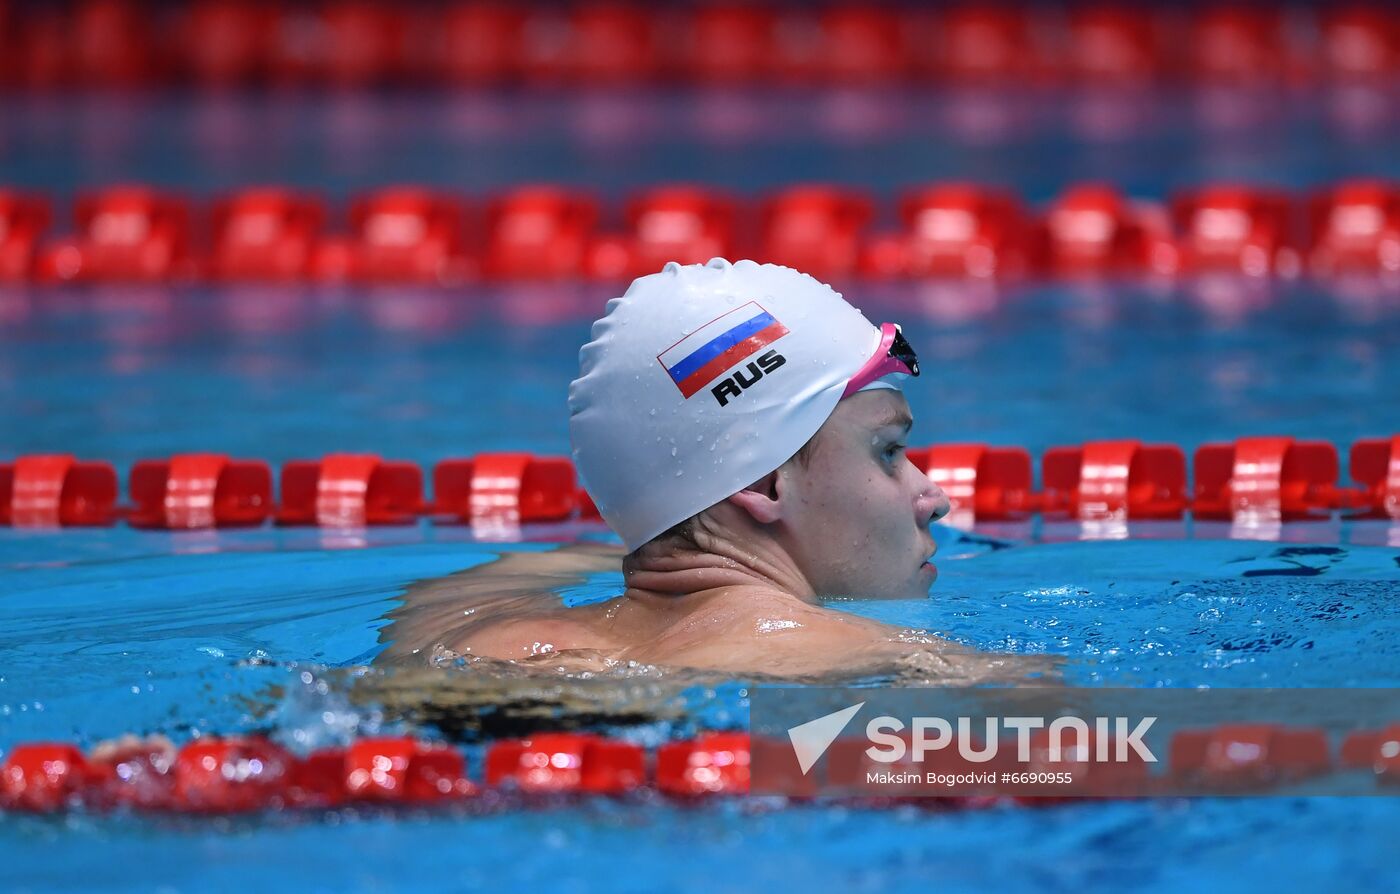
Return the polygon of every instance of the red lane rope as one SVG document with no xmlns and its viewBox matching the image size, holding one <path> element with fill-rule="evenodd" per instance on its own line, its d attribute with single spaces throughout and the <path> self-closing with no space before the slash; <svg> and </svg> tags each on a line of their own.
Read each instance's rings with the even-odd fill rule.
<svg viewBox="0 0 1400 894">
<path fill-rule="evenodd" d="M 1147 7 L 1128 3 L 1014 5 L 964 1 L 929 10 L 918 5 L 847 2 L 825 4 L 712 2 L 657 6 L 608 0 L 538 4 L 471 2 L 409 4 L 378 0 L 333 0 L 311 4 L 271 5 L 245 0 L 152 6 L 128 0 L 80 0 L 71 4 L 12 4 L 8 23 L 0 7 L 0 81 L 37 88 L 74 85 L 249 84 L 364 86 L 378 84 L 648 84 L 660 81 L 706 84 L 1062 83 L 1134 86 L 1153 81 L 1290 84 L 1386 77 L 1400 69 L 1396 11 L 1386 4 L 1323 4 L 1284 8 L 1226 3 Z"/>
<path fill-rule="evenodd" d="M 470 779 L 464 754 L 456 748 L 406 737 L 369 738 L 300 756 L 263 737 L 199 738 L 178 749 L 161 740 L 127 741 L 85 756 L 75 745 L 53 742 L 16 744 L 0 767 L 0 809 L 43 814 L 73 808 L 104 810 L 119 808 L 194 814 L 222 814 L 277 809 L 331 809 L 352 805 L 436 805 L 473 803 L 492 790 L 529 796 L 619 797 L 650 790 L 681 801 L 750 794 L 753 754 L 760 753 L 767 779 L 763 789 L 805 799 L 818 795 L 818 779 L 800 771 L 789 743 L 736 733 L 713 733 L 661 745 L 651 755 L 634 743 L 590 734 L 550 733 L 488 745 L 481 780 Z M 1348 734 L 1334 759 L 1323 729 L 1272 724 L 1229 724 L 1176 732 L 1170 741 L 1168 775 L 1156 783 L 1164 793 L 1173 785 L 1207 785 L 1257 793 L 1278 785 L 1348 769 L 1370 769 L 1379 784 L 1400 784 L 1400 724 Z M 1075 769 L 1075 784 L 1062 789 L 1070 798 L 1106 793 L 1123 784 L 1124 769 L 1069 757 L 1054 767 Z M 828 783 L 857 784 L 876 764 L 850 748 L 827 769 Z M 929 799 L 938 806 L 980 807 L 998 803 L 1052 803 L 1066 798 L 976 797 Z M 1050 765 L 1049 739 L 1044 735 L 1031 743 L 1031 773 Z M 1132 768 L 1144 793 L 1154 792 L 1144 763 Z"/>
<path fill-rule="evenodd" d="M 1227 273 L 1248 278 L 1400 273 L 1400 184 L 1356 179 L 1304 196 L 1236 183 L 1218 183 L 1180 192 L 1166 202 L 1130 200 L 1108 184 L 1076 184 L 1041 209 L 1004 190 L 965 182 L 911 187 L 885 213 L 896 220 L 884 225 L 875 195 L 829 184 L 791 187 L 751 201 L 705 187 L 666 184 L 641 192 L 620 209 L 607 209 L 590 193 L 562 186 L 521 187 L 477 202 L 450 192 L 408 186 L 390 187 L 354 197 L 343 220 L 334 221 L 324 196 L 290 187 L 247 188 L 203 207 L 189 195 L 140 186 L 112 186 L 79 196 L 72 210 L 73 232 L 50 238 L 53 204 L 46 196 L 0 188 L 0 282 L 151 283 L 458 283 L 582 280 L 616 283 L 660 270 L 666 262 L 702 263 L 717 255 L 783 263 L 825 279 L 895 280 L 1144 276 L 1159 278 Z"/>
<path fill-rule="evenodd" d="M 431 469 L 433 500 L 425 498 L 424 471 L 412 462 L 388 461 L 371 454 L 331 454 L 317 460 L 288 461 L 280 470 L 280 500 L 274 497 L 272 469 L 264 461 L 194 453 L 137 462 L 130 470 L 125 504 L 119 504 L 118 472 L 110 462 L 80 461 L 67 454 L 23 456 L 0 466 L 0 525 L 31 528 L 110 525 L 121 519 L 138 528 L 193 529 L 275 524 L 350 527 L 412 523 L 420 519 L 510 530 L 519 525 L 600 519 L 596 508 L 580 486 L 570 459 L 521 453 L 485 453 L 471 458 L 442 460 Z M 1400 433 L 1386 438 L 1361 439 L 1350 446 L 1349 471 L 1355 486 L 1341 486 L 1338 450 L 1332 443 L 1282 437 L 1250 437 L 1198 446 L 1193 458 L 1194 482 L 1188 479 L 1186 455 L 1180 446 L 1118 439 L 1048 449 L 1040 459 L 1041 490 L 1035 490 L 1032 455 L 1025 448 L 949 443 L 909 450 L 909 458 L 948 494 L 955 522 L 1020 520 L 1037 513 L 1047 520 L 1131 521 L 1193 518 L 1251 523 L 1326 518 L 1339 509 L 1352 518 L 1400 518 Z"/>
</svg>

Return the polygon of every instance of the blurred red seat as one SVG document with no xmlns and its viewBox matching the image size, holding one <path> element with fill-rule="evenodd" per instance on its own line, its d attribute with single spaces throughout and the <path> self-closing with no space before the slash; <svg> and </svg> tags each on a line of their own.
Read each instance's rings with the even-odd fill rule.
<svg viewBox="0 0 1400 894">
<path fill-rule="evenodd" d="M 496 199 L 489 206 L 486 218 L 486 248 L 483 260 L 483 270 L 486 276 L 498 279 L 556 279 L 578 276 L 582 271 L 586 253 L 595 236 L 599 212 L 596 200 L 585 194 L 551 186 L 522 187 Z"/>
<path fill-rule="evenodd" d="M 446 9 L 437 38 L 441 45 L 439 70 L 453 83 L 492 83 L 519 76 L 522 65 L 522 43 L 526 14 L 523 8 L 504 3 L 476 2 L 458 2 Z"/>
<path fill-rule="evenodd" d="M 1254 276 L 1295 273 L 1298 265 L 1293 238 L 1292 209 L 1288 196 L 1276 192 L 1223 183 L 1176 196 L 1172 202 L 1172 216 L 1179 239 L 1179 256 L 1182 269 L 1187 272 L 1236 272 Z"/>
<path fill-rule="evenodd" d="M 419 187 L 402 186 L 383 189 L 357 199 L 350 210 L 351 235 L 349 272 L 353 279 L 364 281 L 453 284 L 462 282 L 473 274 L 475 265 L 468 248 L 465 204 L 456 197 Z"/>
<path fill-rule="evenodd" d="M 659 272 L 669 260 L 685 264 L 703 263 L 714 257 L 733 257 L 735 247 L 736 205 L 728 196 L 704 188 L 688 186 L 666 186 L 650 190 L 629 201 L 626 213 L 627 232 L 598 239 L 589 252 L 588 273 L 595 278 L 628 280 L 645 274 Z"/>
<path fill-rule="evenodd" d="M 1145 81 L 1160 74 L 1164 66 L 1163 42 L 1154 10 L 1150 7 L 1136 8 L 1123 5 L 1103 5 L 1073 6 L 1068 14 L 1067 41 L 1064 63 L 1070 74 L 1089 81 L 1101 81 L 1110 85 Z"/>
<path fill-rule="evenodd" d="M 1187 73 L 1204 80 L 1235 82 L 1283 78 L 1290 69 L 1289 47 L 1285 41 L 1281 9 L 1266 5 L 1222 5 L 1205 5 L 1190 21 L 1185 42 Z"/>
<path fill-rule="evenodd" d="M 693 12 L 680 31 L 684 71 L 697 81 L 730 83 L 754 80 L 770 71 L 773 56 L 776 16 L 771 8 L 744 4 L 718 3 L 703 5 Z"/>
<path fill-rule="evenodd" d="M 326 218 L 324 203 L 317 197 L 281 188 L 271 187 L 247 190 L 216 203 L 211 216 L 212 245 L 209 260 L 209 275 L 215 281 L 297 281 L 306 277 Z"/>
<path fill-rule="evenodd" d="M 1322 68 L 1329 74 L 1340 77 L 1388 77 L 1400 70 L 1400 17 L 1396 16 L 1393 6 L 1371 5 L 1325 6 L 1319 11 L 1318 35 Z"/>
<path fill-rule="evenodd" d="M 1128 202 L 1112 185 L 1091 183 L 1073 186 L 1051 203 L 1039 225 L 1039 255 L 1047 272 L 1055 276 L 1093 274 L 1111 275 L 1148 272 L 1169 273 L 1176 268 L 1176 248 L 1170 232 L 1170 221 L 1165 207 L 1153 204 Z"/>
<path fill-rule="evenodd" d="M 1310 273 L 1325 275 L 1346 272 L 1400 271 L 1400 185 L 1375 179 L 1344 182 L 1312 198 L 1309 210 L 1310 231 L 1307 264 Z"/>
<path fill-rule="evenodd" d="M 203 0 L 194 4 L 178 18 L 175 31 L 177 52 L 182 68 L 203 84 L 230 85 L 246 83 L 266 73 L 266 67 L 277 23 L 273 9 L 253 0 Z"/>
<path fill-rule="evenodd" d="M 50 211 L 47 201 L 39 196 L 0 189 L 0 282 L 12 282 L 26 279 L 32 274 L 40 240 L 50 223 Z"/>
<path fill-rule="evenodd" d="M 765 201 L 760 213 L 761 245 L 759 260 L 789 266 L 819 278 L 848 275 L 856 269 L 864 233 L 873 215 L 873 203 L 867 195 L 840 187 L 824 185 L 806 185 L 788 188 Z"/>
<path fill-rule="evenodd" d="M 146 282 L 167 281 L 193 273 L 193 262 L 189 254 L 190 232 L 189 203 L 182 197 L 141 186 L 117 186 L 79 197 L 75 207 L 76 236 L 54 243 L 41 256 L 40 271 L 43 278 L 64 281 L 117 281 Z"/>
<path fill-rule="evenodd" d="M 906 229 L 871 241 L 862 265 L 867 273 L 877 276 L 941 276 L 982 278 L 1020 274 L 1027 269 L 1030 256 L 1030 223 L 1020 201 L 1004 190 L 975 185 L 954 183 L 934 185 L 906 193 L 900 203 L 900 217 Z"/>
</svg>

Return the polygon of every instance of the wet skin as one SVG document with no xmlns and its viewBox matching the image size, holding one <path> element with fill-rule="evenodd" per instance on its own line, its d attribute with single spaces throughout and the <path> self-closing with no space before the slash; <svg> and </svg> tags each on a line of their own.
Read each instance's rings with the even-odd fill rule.
<svg viewBox="0 0 1400 894">
<path fill-rule="evenodd" d="M 652 544 L 625 559 L 621 547 L 572 544 L 547 553 L 508 554 L 489 564 L 412 587 L 381 637 L 392 641 L 381 662 L 415 664 L 452 659 L 506 660 L 553 671 L 601 671 L 643 665 L 798 678 L 855 677 L 898 671 L 934 681 L 1014 680 L 1049 667 L 1041 657 L 977 653 L 921 631 L 910 631 L 821 606 L 820 601 L 834 597 L 924 599 L 936 576 L 929 524 L 948 512 L 947 496 L 904 456 L 912 421 L 904 396 L 893 390 L 861 392 L 841 401 L 818 435 L 805 463 L 793 460 L 701 515 L 693 543 Z M 590 573 L 622 570 L 628 587 L 618 599 L 566 609 L 552 591 L 581 582 Z"/>
</svg>

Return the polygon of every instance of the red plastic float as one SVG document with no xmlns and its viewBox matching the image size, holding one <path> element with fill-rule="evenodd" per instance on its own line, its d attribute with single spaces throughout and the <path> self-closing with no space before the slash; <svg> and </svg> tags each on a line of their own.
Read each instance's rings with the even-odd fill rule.
<svg viewBox="0 0 1400 894">
<path fill-rule="evenodd" d="M 346 270 L 352 278 L 364 282 L 403 282 L 451 285 L 460 283 L 474 274 L 476 263 L 468 248 L 465 204 L 456 197 L 422 188 L 405 186 L 387 188 L 359 198 L 353 203 L 350 213 L 352 236 L 347 245 Z M 322 258 L 323 269 L 330 265 Z"/>
<path fill-rule="evenodd" d="M 276 517 L 279 524 L 339 527 L 413 523 L 423 507 L 422 471 L 410 462 L 390 462 L 369 454 L 332 454 L 315 461 L 289 461 L 282 467 L 281 480 L 282 502 Z"/>
<path fill-rule="evenodd" d="M 408 737 L 359 739 L 345 751 L 345 788 L 349 798 L 370 801 L 415 804 L 439 802 L 464 798 L 475 794 L 475 788 L 467 778 L 465 759 L 455 748 L 423 742 Z"/>
<path fill-rule="evenodd" d="M 137 462 L 131 469 L 129 491 L 134 504 L 127 521 L 135 527 L 190 529 L 262 524 L 269 516 L 273 506 L 271 473 L 267 464 L 257 460 L 232 460 L 223 454 L 181 454 L 166 460 L 148 460 Z"/>
<path fill-rule="evenodd" d="M 736 205 L 730 198 L 718 192 L 692 186 L 667 186 L 649 191 L 631 200 L 626 211 L 627 233 L 599 238 L 590 249 L 587 266 L 589 274 L 596 278 L 629 280 L 642 275 L 658 272 L 669 260 L 684 264 L 703 263 L 714 257 L 732 257 L 735 253 Z"/>
<path fill-rule="evenodd" d="M 275 11 L 252 0 L 200 0 L 178 15 L 174 31 L 180 68 L 205 85 L 228 86 L 248 83 L 265 74 L 267 62 L 277 23 Z"/>
<path fill-rule="evenodd" d="M 1381 781 L 1392 784 L 1400 783 L 1400 724 L 1393 724 L 1380 730 L 1358 731 L 1347 736 L 1342 743 L 1339 761 L 1342 767 L 1371 769 Z"/>
<path fill-rule="evenodd" d="M 1393 8 L 1378 4 L 1328 5 L 1319 10 L 1318 37 L 1323 68 L 1330 75 L 1343 78 L 1376 78 L 1393 76 L 1400 68 L 1400 21 L 1396 18 Z"/>
<path fill-rule="evenodd" d="M 1400 271 L 1400 187 L 1384 181 L 1363 180 L 1342 183 L 1313 198 L 1310 204 L 1310 241 L 1307 260 L 1309 271 L 1318 275 L 1354 272 L 1371 273 Z"/>
<path fill-rule="evenodd" d="M 767 200 L 761 210 L 761 246 L 758 260 L 792 267 L 819 278 L 845 276 L 854 272 L 859 258 L 863 234 L 873 215 L 873 203 L 862 193 L 831 186 L 809 185 L 789 188 Z"/>
<path fill-rule="evenodd" d="M 1047 516 L 1064 515 L 1083 521 L 1108 520 L 1181 519 L 1187 504 L 1186 459 L 1180 447 L 1173 445 L 1145 445 L 1136 440 L 1091 441 L 1081 446 L 1049 448 L 1042 457 L 1043 511 Z"/>
<path fill-rule="evenodd" d="M 1364 439 L 1353 443 L 1350 453 L 1349 466 L 1351 479 L 1363 487 L 1363 503 L 1369 516 L 1400 519 L 1400 435 L 1395 435 L 1390 438 Z"/>
<path fill-rule="evenodd" d="M 484 274 L 490 278 L 512 280 L 554 280 L 576 276 L 581 273 L 588 248 L 594 241 L 599 212 L 596 200 L 584 194 L 547 186 L 520 188 L 492 202 L 487 211 L 487 245 L 483 263 Z"/>
<path fill-rule="evenodd" d="M 922 449 L 910 449 L 907 455 L 911 461 L 944 490 L 951 504 L 950 517 L 968 512 L 969 521 L 1001 520 L 1024 517 L 1036 508 L 1035 496 L 1032 492 L 1033 474 L 1030 454 L 1022 448 L 989 447 L 983 444 L 944 444 Z"/>
<path fill-rule="evenodd" d="M 685 72 L 692 78 L 704 82 L 719 82 L 730 83 L 752 80 L 770 70 L 776 18 L 773 9 L 744 3 L 707 3 L 694 10 L 685 26 L 677 35 L 682 42 Z"/>
<path fill-rule="evenodd" d="M 21 281 L 29 278 L 33 273 L 40 240 L 50 224 L 50 211 L 47 199 L 0 188 L 0 283 Z"/>
<path fill-rule="evenodd" d="M 939 184 L 906 193 L 900 201 L 900 216 L 905 228 L 902 233 L 871 240 L 862 266 L 868 274 L 879 276 L 988 278 L 1026 273 L 1030 259 L 1030 220 L 1017 200 L 1005 191 L 968 184 Z"/>
<path fill-rule="evenodd" d="M 1164 42 L 1156 17 L 1144 10 L 1123 5 L 1095 4 L 1071 7 L 1068 14 L 1065 64 L 1070 74 L 1089 83 L 1122 85 L 1140 83 L 1160 75 L 1164 67 Z"/>
<path fill-rule="evenodd" d="M 1195 494 L 1190 508 L 1198 519 L 1264 520 L 1295 519 L 1327 513 L 1335 503 L 1339 468 L 1337 452 L 1332 444 L 1319 441 L 1301 441 L 1288 437 L 1255 437 L 1239 439 L 1232 444 L 1206 444 L 1197 449 L 1194 459 Z"/>
<path fill-rule="evenodd" d="M 516 524 L 559 521 L 569 518 L 576 507 L 578 487 L 574 467 L 568 458 L 535 456 L 527 453 L 485 453 L 469 459 L 450 459 L 438 463 L 433 470 L 434 511 L 470 523 L 495 520 Z"/>
<path fill-rule="evenodd" d="M 909 72 L 911 64 L 910 48 L 906 38 L 906 20 L 895 10 L 865 5 L 842 4 L 823 9 L 812 18 L 809 11 L 794 7 L 778 20 L 772 45 L 772 69 L 779 78 L 796 82 L 857 83 L 885 82 L 901 78 Z"/>
<path fill-rule="evenodd" d="M 942 12 L 934 25 L 933 38 L 923 56 L 926 66 L 939 76 L 956 81 L 1001 81 L 1016 78 L 1031 78 L 1043 73 L 1032 32 L 1029 16 L 1007 7 L 990 4 L 971 3 L 953 7 Z"/>
<path fill-rule="evenodd" d="M 667 743 L 656 750 L 655 783 L 658 789 L 669 794 L 684 796 L 697 796 L 711 794 L 747 794 L 750 786 L 750 737 L 743 733 L 711 733 L 692 740 Z"/>
<path fill-rule="evenodd" d="M 330 0 L 308 7 L 293 5 L 280 7 L 268 55 L 269 72 L 276 81 L 287 83 L 326 83 L 344 87 L 358 87 L 394 79 L 403 73 L 405 58 L 406 12 L 396 5 L 358 0 Z"/>
<path fill-rule="evenodd" d="M 1290 67 L 1290 49 L 1284 38 L 1283 19 L 1279 9 L 1271 6 L 1221 5 L 1206 5 L 1192 18 L 1184 43 L 1188 72 L 1199 79 L 1226 82 L 1246 82 L 1285 77 Z"/>
<path fill-rule="evenodd" d="M 188 203 L 182 198 L 140 186 L 119 186 L 81 197 L 76 204 L 75 214 L 78 236 L 55 243 L 41 256 L 40 269 L 43 278 L 62 281 L 123 281 L 152 282 L 167 281 L 193 273 L 193 264 L 189 256 L 190 216 Z"/>
<path fill-rule="evenodd" d="M 633 744 L 586 734 L 558 733 L 537 735 L 524 739 L 493 743 L 487 752 L 485 771 L 486 784 L 493 786 L 511 785 L 521 792 L 534 794 L 557 793 L 621 794 L 638 788 L 646 783 L 645 755 L 641 747 Z"/>
<path fill-rule="evenodd" d="M 0 523 L 21 527 L 105 526 L 114 523 L 118 486 L 116 471 L 110 463 L 78 461 L 70 454 L 21 456 L 11 464 L 0 464 Z"/>
<path fill-rule="evenodd" d="M 1128 202 L 1114 187 L 1104 184 L 1081 184 L 1066 190 L 1047 210 L 1039 226 L 1040 255 L 1046 272 L 1053 276 L 1140 274 L 1145 272 L 1170 273 L 1176 269 L 1176 249 L 1166 209 L 1156 205 Z"/>
<path fill-rule="evenodd" d="M 0 805 L 6 809 L 30 812 L 52 812 L 62 809 L 79 798 L 94 775 L 82 753 L 74 745 L 59 743 L 30 743 L 15 746 L 8 754 L 0 771 Z"/>
<path fill-rule="evenodd" d="M 1228 272 L 1253 276 L 1296 273 L 1298 262 L 1294 245 L 1291 206 L 1287 197 L 1278 193 L 1236 185 L 1219 184 L 1178 196 L 1172 203 L 1172 212 L 1180 237 L 1180 257 L 1183 270 L 1189 273 Z"/>
<path fill-rule="evenodd" d="M 75 7 L 67 36 L 75 75 L 80 82 L 108 86 L 135 86 L 145 84 L 155 73 L 155 64 L 158 60 L 152 28 L 153 22 L 147 18 L 145 5 L 121 0 L 82 0 Z"/>
<path fill-rule="evenodd" d="M 1170 771 L 1179 783 L 1248 788 L 1298 780 L 1328 772 L 1331 768 L 1327 737 L 1322 729 L 1289 727 L 1276 724 L 1256 723 L 1252 724 L 1227 724 L 1209 729 L 1177 731 L 1171 738 L 1169 756 Z"/>
<path fill-rule="evenodd" d="M 523 8 L 506 2 L 453 2 L 448 7 L 435 33 L 439 48 L 437 69 L 445 74 L 450 83 L 479 84 L 496 82 L 520 76 L 522 66 L 522 40 L 527 16 Z"/>
<path fill-rule="evenodd" d="M 120 807 L 148 810 L 167 809 L 175 806 L 175 767 L 177 753 L 173 745 L 163 740 L 132 739 L 88 756 L 94 780 L 84 794 L 84 802 L 87 807 L 104 809 Z"/>
<path fill-rule="evenodd" d="M 326 215 L 324 204 L 319 198 L 285 189 L 273 187 L 247 190 L 217 203 L 211 213 L 212 245 L 209 261 L 209 277 L 215 281 L 259 281 L 296 282 L 307 278 Z"/>
<path fill-rule="evenodd" d="M 199 738 L 180 749 L 173 766 L 173 803 L 184 811 L 216 813 L 235 813 L 282 807 L 295 764 L 295 757 L 279 745 L 259 737 Z"/>
</svg>

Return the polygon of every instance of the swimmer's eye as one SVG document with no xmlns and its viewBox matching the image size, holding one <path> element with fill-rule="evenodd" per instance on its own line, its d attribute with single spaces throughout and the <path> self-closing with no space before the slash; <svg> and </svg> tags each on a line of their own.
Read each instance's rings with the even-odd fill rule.
<svg viewBox="0 0 1400 894">
<path fill-rule="evenodd" d="M 906 449 L 907 445 L 900 443 L 895 443 L 888 446 L 882 453 L 887 461 L 893 462 L 900 452 Z"/>
</svg>

